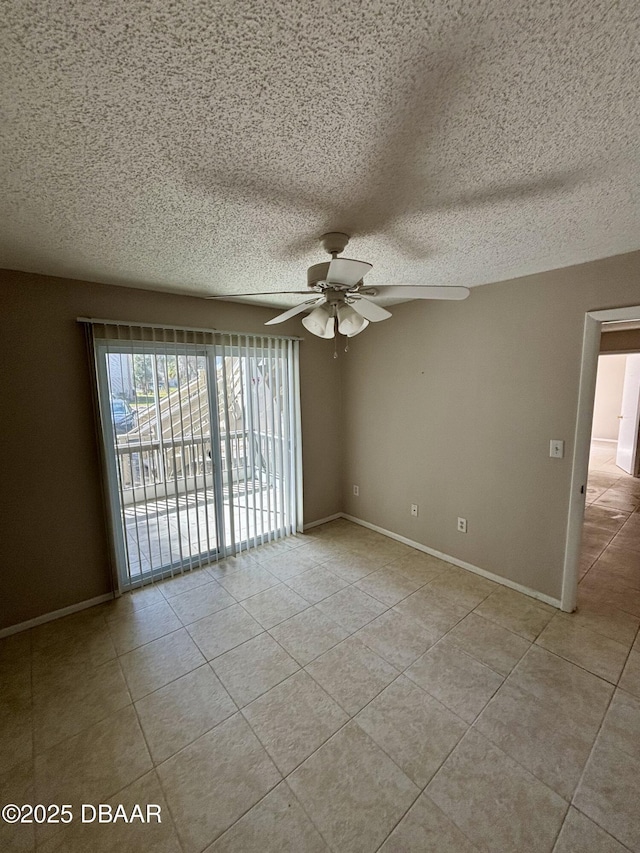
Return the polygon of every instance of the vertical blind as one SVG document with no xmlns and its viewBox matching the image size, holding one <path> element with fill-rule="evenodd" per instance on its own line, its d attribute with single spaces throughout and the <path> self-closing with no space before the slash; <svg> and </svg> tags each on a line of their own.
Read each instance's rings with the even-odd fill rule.
<svg viewBox="0 0 640 853">
<path fill-rule="evenodd" d="M 302 510 L 298 343 L 296 339 L 81 319 L 86 326 L 96 372 L 96 397 L 119 587 L 124 589 L 174 575 L 287 535 L 301 528 Z"/>
</svg>

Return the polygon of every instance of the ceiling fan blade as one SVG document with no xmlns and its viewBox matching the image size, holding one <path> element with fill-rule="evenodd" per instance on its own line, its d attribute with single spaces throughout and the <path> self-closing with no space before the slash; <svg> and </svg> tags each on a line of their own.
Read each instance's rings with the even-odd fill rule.
<svg viewBox="0 0 640 853">
<path fill-rule="evenodd" d="M 438 286 L 416 285 L 388 285 L 365 290 L 366 295 L 378 297 L 406 299 L 429 299 L 452 300 L 461 300 L 467 298 L 470 292 L 468 288 L 460 286 Z"/>
<path fill-rule="evenodd" d="M 251 298 L 258 296 L 298 295 L 309 295 L 311 291 L 309 289 L 301 291 L 284 291 L 256 292 L 237 294 L 223 294 L 203 297 L 208 300 L 221 299 Z"/>
<path fill-rule="evenodd" d="M 371 269 L 372 265 L 366 262 L 344 258 L 335 258 L 330 261 L 326 279 L 327 282 L 333 284 L 339 284 L 351 287 L 357 284 Z"/>
<path fill-rule="evenodd" d="M 305 311 L 310 305 L 317 304 L 324 301 L 324 297 L 318 298 L 320 299 L 308 300 L 278 315 L 265 323 L 265 325 L 272 325 L 284 322 L 292 317 Z"/>
<path fill-rule="evenodd" d="M 353 309 L 359 314 L 366 319 L 373 322 L 378 322 L 386 319 L 392 316 L 390 312 L 380 306 L 361 297 L 357 297 L 352 304 Z"/>
</svg>

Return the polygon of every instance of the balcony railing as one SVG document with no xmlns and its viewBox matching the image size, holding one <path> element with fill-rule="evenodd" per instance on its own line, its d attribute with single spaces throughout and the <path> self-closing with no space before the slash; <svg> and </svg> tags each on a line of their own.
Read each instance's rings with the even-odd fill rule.
<svg viewBox="0 0 640 853">
<path fill-rule="evenodd" d="M 186 436 L 148 440 L 130 439 L 126 436 L 119 436 L 116 447 L 119 479 L 123 501 L 127 505 L 177 493 L 184 493 L 200 488 L 213 486 L 213 463 L 210 435 Z M 221 434 L 222 485 L 225 490 L 245 481 L 260 481 L 266 485 L 274 485 L 279 474 L 270 470 L 268 478 L 265 458 L 273 458 L 273 449 L 269 446 L 274 440 L 269 434 L 238 430 L 233 432 Z"/>
</svg>

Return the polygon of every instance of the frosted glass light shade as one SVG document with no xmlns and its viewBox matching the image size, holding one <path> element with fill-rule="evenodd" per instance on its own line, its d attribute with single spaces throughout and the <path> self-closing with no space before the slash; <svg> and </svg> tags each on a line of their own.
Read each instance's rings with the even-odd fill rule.
<svg viewBox="0 0 640 853">
<path fill-rule="evenodd" d="M 352 337 L 363 331 L 368 326 L 369 321 L 363 317 L 349 305 L 345 304 L 340 304 L 337 310 L 338 322 L 338 330 L 343 336 Z"/>
<path fill-rule="evenodd" d="M 302 324 L 308 331 L 317 336 L 326 339 L 333 338 L 335 334 L 335 321 L 331 309 L 325 304 L 317 307 L 302 319 Z"/>
</svg>

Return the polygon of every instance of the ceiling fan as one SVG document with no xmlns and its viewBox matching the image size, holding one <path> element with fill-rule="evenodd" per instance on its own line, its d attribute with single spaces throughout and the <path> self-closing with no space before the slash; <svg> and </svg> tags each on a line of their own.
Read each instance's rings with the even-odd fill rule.
<svg viewBox="0 0 640 853">
<path fill-rule="evenodd" d="M 314 297 L 306 300 L 271 319 L 264 325 L 274 325 L 285 321 L 315 306 L 302 321 L 303 326 L 314 335 L 327 339 L 335 338 L 336 332 L 349 338 L 359 334 L 372 322 L 378 322 L 393 316 L 387 309 L 369 300 L 376 297 L 407 299 L 441 299 L 458 300 L 465 299 L 470 293 L 468 288 L 460 286 L 397 285 L 369 287 L 364 284 L 363 277 L 373 268 L 370 263 L 352 259 L 337 257 L 347 247 L 349 236 L 340 232 L 328 232 L 320 238 L 323 247 L 331 256 L 331 261 L 315 264 L 307 269 L 307 291 L 282 291 L 283 294 L 310 295 Z M 228 299 L 230 296 L 214 296 L 209 299 Z M 250 295 L 273 295 L 269 292 Z"/>
</svg>

